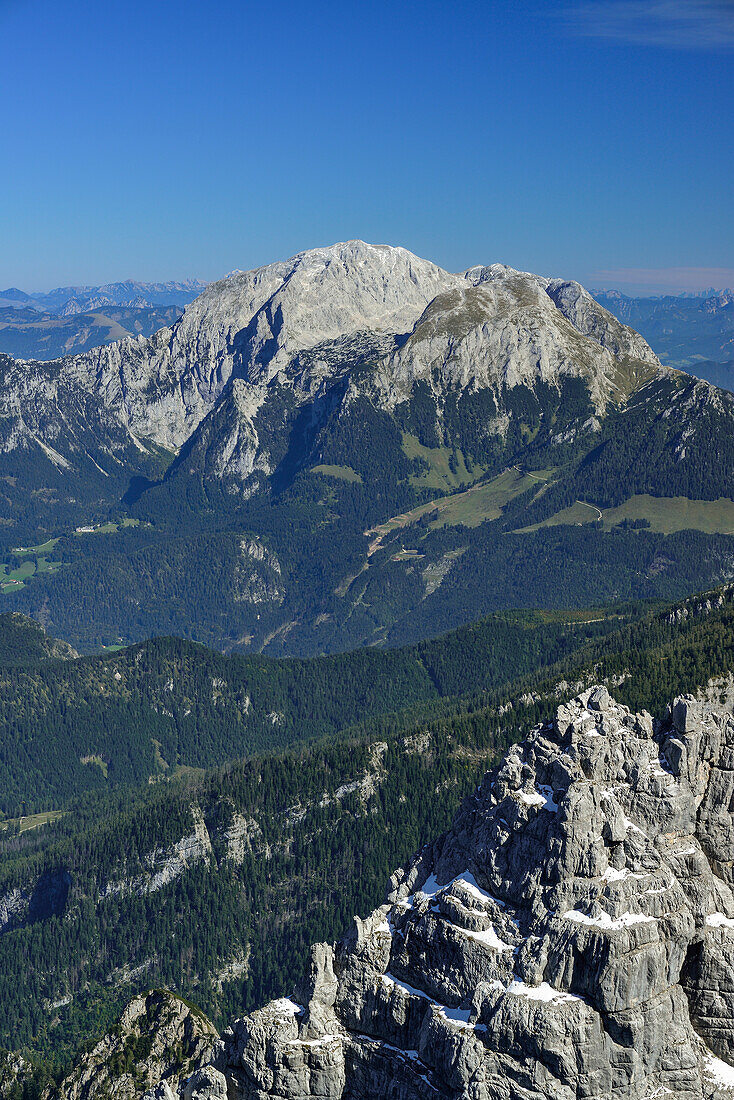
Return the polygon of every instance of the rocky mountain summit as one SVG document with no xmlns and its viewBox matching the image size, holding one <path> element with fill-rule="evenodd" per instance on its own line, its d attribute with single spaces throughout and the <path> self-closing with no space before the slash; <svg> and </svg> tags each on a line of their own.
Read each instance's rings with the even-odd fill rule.
<svg viewBox="0 0 734 1100">
<path fill-rule="evenodd" d="M 349 241 L 228 277 L 207 287 L 172 327 L 50 362 L 0 359 L 0 548 L 44 547 L 60 535 L 59 564 L 5 590 L 8 606 L 36 617 L 80 650 L 175 631 L 218 646 L 303 656 L 363 644 L 401 644 L 505 606 L 579 605 L 592 600 L 679 595 L 721 583 L 731 575 L 730 505 L 693 509 L 690 528 L 707 532 L 706 544 L 661 549 L 638 530 L 634 544 L 610 534 L 623 517 L 601 513 L 625 506 L 624 519 L 659 522 L 649 496 L 712 502 L 729 498 L 734 470 L 734 395 L 662 366 L 644 340 L 595 301 L 577 282 L 521 272 L 497 263 L 453 274 L 400 248 Z M 258 598 L 231 599 L 214 575 L 241 538 L 258 551 L 245 569 Z M 123 517 L 141 520 L 139 530 L 82 543 L 67 536 Z M 577 525 L 599 523 L 572 583 L 565 568 Z M 496 593 L 476 581 L 489 573 L 499 577 Z M 269 559 L 279 570 L 277 583 L 259 566 Z M 445 498 L 449 511 L 434 514 L 424 507 Z M 561 549 L 533 550 L 535 541 L 565 543 Z M 7 559 L 8 576 L 21 566 Z M 537 568 L 545 557 L 556 569 Z"/>
<path fill-rule="evenodd" d="M 207 1061 L 217 1034 L 212 1024 L 200 1012 L 166 991 L 157 990 L 134 998 L 127 1006 L 115 1031 L 107 1035 L 84 1056 L 72 1074 L 64 1082 L 59 1095 L 65 1100 L 82 1100 L 103 1095 L 118 1100 L 135 1100 L 150 1086 L 155 1087 L 163 1074 L 167 1079 L 163 1095 Z"/>
<path fill-rule="evenodd" d="M 654 1100 L 721 1100 L 734 1094 L 734 915 L 731 806 L 734 795 L 734 718 L 690 696 L 677 698 L 661 722 L 616 704 L 605 687 L 595 687 L 558 708 L 555 718 L 514 747 L 464 803 L 451 829 L 392 876 L 386 901 L 336 946 L 316 945 L 306 986 L 234 1023 L 215 1044 L 209 1064 L 180 1082 L 181 1097 L 304 1100 L 311 1098 L 422 1100 L 432 1096 L 449 1100 Z M 177 1076 L 170 1068 L 146 1094 L 150 1100 L 175 1096 Z"/>
<path fill-rule="evenodd" d="M 81 433 L 79 396 L 72 405 L 65 392 L 93 395 L 99 406 L 90 419 L 106 423 L 111 441 L 94 449 L 94 460 L 119 458 L 127 447 L 140 450 L 152 445 L 178 451 L 225 394 L 234 404 L 236 424 L 222 440 L 213 476 L 222 477 L 231 438 L 247 440 L 248 460 L 237 457 L 231 471 L 241 480 L 257 469 L 268 472 L 275 466 L 272 443 L 256 421 L 262 408 L 287 396 L 292 404 L 310 406 L 352 371 L 355 362 L 383 364 L 373 386 L 351 380 L 352 394 L 364 392 L 386 409 L 410 397 L 417 382 L 427 381 L 438 394 L 448 385 L 495 390 L 539 382 L 555 384 L 566 374 L 588 380 L 597 410 L 626 389 L 620 378 L 631 369 L 641 380 L 662 369 L 645 341 L 610 315 L 577 283 L 546 279 L 497 264 L 453 275 L 403 249 L 352 241 L 309 251 L 253 271 L 234 274 L 207 287 L 172 328 L 165 328 L 148 338 L 131 338 L 47 365 L 9 367 L 4 407 L 13 424 L 4 434 L 3 450 L 32 445 L 51 447 L 65 434 Z M 74 462 L 63 446 L 45 455 L 54 463 Z M 43 423 L 37 409 L 42 394 Z"/>
</svg>

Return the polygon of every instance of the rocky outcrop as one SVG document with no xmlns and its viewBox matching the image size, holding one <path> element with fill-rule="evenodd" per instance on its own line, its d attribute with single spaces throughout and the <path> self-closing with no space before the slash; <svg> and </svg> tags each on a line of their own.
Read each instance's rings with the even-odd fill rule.
<svg viewBox="0 0 734 1100">
<path fill-rule="evenodd" d="M 170 847 L 165 849 L 155 848 L 147 853 L 145 870 L 141 874 L 109 882 L 105 886 L 100 895 L 100 901 L 115 894 L 136 893 L 140 895 L 154 893 L 181 876 L 185 870 L 197 863 L 209 864 L 212 854 L 212 843 L 201 808 L 197 803 L 193 803 L 190 808 L 193 825 L 192 832 L 182 837 Z"/>
<path fill-rule="evenodd" d="M 149 1089 L 162 1098 L 175 1096 L 180 1083 L 208 1061 L 217 1034 L 212 1024 L 199 1012 L 174 995 L 164 991 L 154 991 L 134 998 L 126 1008 L 116 1029 L 108 1034 L 90 1051 L 56 1091 L 50 1094 L 53 1100 L 136 1100 Z"/>
<path fill-rule="evenodd" d="M 631 390 L 663 369 L 646 342 L 603 310 L 579 284 L 545 279 L 498 265 L 468 272 L 463 283 L 434 298 L 414 327 L 408 340 L 385 361 L 378 374 L 387 406 L 408 399 L 416 382 L 422 381 L 441 393 L 453 389 L 485 389 L 493 391 L 498 415 L 496 431 L 503 431 L 503 391 L 522 385 L 533 390 L 540 382 L 557 388 L 564 378 L 582 378 L 587 384 L 595 411 L 602 414 L 609 401 L 624 399 Z"/>
<path fill-rule="evenodd" d="M 31 1077 L 32 1068 L 23 1056 L 17 1053 L 5 1051 L 0 1051 L 0 1100 L 15 1100 L 17 1096 L 22 1096 L 24 1083 Z"/>
<path fill-rule="evenodd" d="M 62 868 L 45 870 L 32 882 L 10 887 L 0 898 L 0 934 L 54 916 L 61 916 L 65 911 L 71 884 L 70 874 Z"/>
<path fill-rule="evenodd" d="M 160 453 L 189 445 L 180 462 L 189 473 L 202 467 L 215 479 L 230 478 L 248 493 L 274 471 L 280 458 L 277 441 L 297 410 L 307 405 L 309 421 L 317 423 L 343 402 L 346 378 L 347 403 L 360 393 L 387 410 L 410 397 L 416 382 L 429 382 L 442 402 L 446 389 L 490 389 L 498 399 L 497 431 L 503 430 L 501 396 L 505 388 L 542 383 L 558 386 L 563 377 L 584 378 L 597 412 L 663 368 L 643 339 L 612 317 L 577 284 L 547 279 L 497 264 L 453 275 L 403 249 L 352 241 L 309 251 L 253 271 L 236 273 L 207 287 L 171 328 L 162 329 L 149 338 L 134 337 L 48 364 L 6 361 L 4 369 L 0 451 L 40 450 L 59 471 L 86 466 L 107 477 L 123 463 L 134 470 Z M 369 364 L 374 380 L 351 379 L 354 366 Z"/>
<path fill-rule="evenodd" d="M 182 1084 L 180 1096 L 237 1100 L 355 1100 L 444 1098 L 448 1100 L 653 1100 L 713 1100 L 734 1095 L 734 719 L 691 696 L 677 699 L 661 723 L 616 704 L 605 687 L 595 687 L 559 708 L 554 719 L 511 750 L 462 807 L 450 831 L 420 852 L 411 865 L 393 875 L 386 901 L 336 946 L 316 945 L 304 987 L 231 1025 L 216 1045 L 209 1067 Z"/>
<path fill-rule="evenodd" d="M 516 745 L 464 803 L 451 829 L 392 876 L 385 902 L 336 945 L 316 944 L 303 986 L 231 1025 L 215 1043 L 213 1029 L 172 996 L 158 993 L 133 1000 L 117 1030 L 100 1043 L 61 1087 L 62 1098 L 145 1095 L 148 1100 L 447 1100 L 722 1100 L 734 1094 L 734 718 L 691 695 L 677 699 L 660 722 L 616 704 L 605 687 L 594 687 L 558 709 L 553 721 L 536 728 L 524 743 Z"/>
</svg>

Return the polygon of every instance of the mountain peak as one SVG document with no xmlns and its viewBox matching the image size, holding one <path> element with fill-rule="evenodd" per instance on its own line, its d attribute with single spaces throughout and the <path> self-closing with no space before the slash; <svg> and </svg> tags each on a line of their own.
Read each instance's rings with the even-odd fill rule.
<svg viewBox="0 0 734 1100">
<path fill-rule="evenodd" d="M 688 695 L 675 698 L 661 722 L 617 704 L 604 685 L 596 685 L 558 708 L 553 720 L 537 726 L 526 740 L 513 746 L 462 805 L 451 828 L 392 876 L 385 901 L 336 945 L 317 944 L 303 984 L 227 1028 L 208 1062 L 179 1086 L 178 1096 L 215 1100 L 278 1097 L 284 1100 L 397 1097 L 403 1100 L 513 1100 L 648 1099 L 665 1095 L 673 1100 L 722 1100 L 734 1092 L 734 895 L 729 879 L 730 831 L 719 810 L 730 798 L 734 718 Z M 86 1076 L 94 1097 L 107 1075 L 102 1063 Z M 152 1086 L 147 1100 L 177 1095 Z M 175 1084 L 182 1074 L 174 1063 L 164 1077 Z"/>
</svg>

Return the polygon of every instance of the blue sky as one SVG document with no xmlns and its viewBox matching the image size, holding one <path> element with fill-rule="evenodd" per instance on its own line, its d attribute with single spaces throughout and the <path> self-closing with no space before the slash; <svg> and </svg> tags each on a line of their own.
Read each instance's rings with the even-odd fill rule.
<svg viewBox="0 0 734 1100">
<path fill-rule="evenodd" d="M 210 278 L 355 236 L 378 243 L 401 244 L 453 270 L 492 261 L 631 291 L 734 284 L 733 2 L 665 0 L 549 3 L 441 2 L 250 2 L 0 0 L 0 149 L 0 285 L 35 289 L 119 279 Z"/>
</svg>

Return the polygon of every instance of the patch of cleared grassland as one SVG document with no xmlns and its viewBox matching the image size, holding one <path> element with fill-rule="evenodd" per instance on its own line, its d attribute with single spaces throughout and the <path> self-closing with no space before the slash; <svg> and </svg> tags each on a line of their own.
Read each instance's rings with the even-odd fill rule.
<svg viewBox="0 0 734 1100">
<path fill-rule="evenodd" d="M 514 497 L 548 480 L 554 474 L 552 470 L 527 473 L 511 467 L 488 482 L 475 485 L 464 491 L 440 498 L 417 507 L 405 513 L 396 516 L 366 533 L 374 537 L 369 550 L 370 555 L 378 549 L 384 537 L 395 530 L 408 527 L 427 515 L 431 515 L 430 526 L 434 528 L 446 525 L 462 525 L 475 527 L 485 521 L 498 518 L 506 504 Z"/>
<path fill-rule="evenodd" d="M 3 593 L 16 591 L 24 586 L 23 581 L 11 581 L 0 584 L 0 588 Z"/>
<path fill-rule="evenodd" d="M 61 568 L 63 563 L 50 560 L 43 558 L 39 558 L 37 561 L 37 572 L 41 573 L 44 572 L 53 572 Z"/>
<path fill-rule="evenodd" d="M 354 483 L 362 483 L 362 476 L 349 466 L 321 464 L 311 468 L 309 472 Z"/>
<path fill-rule="evenodd" d="M 0 822 L 0 829 L 5 829 L 19 824 L 21 833 L 44 825 L 56 820 L 64 815 L 65 811 L 59 810 L 51 810 L 26 816 L 20 818 L 10 819 Z"/>
<path fill-rule="evenodd" d="M 515 533 L 530 533 L 542 528 L 564 525 L 583 525 L 597 521 L 604 514 L 595 506 L 577 500 L 574 504 L 551 516 L 539 523 L 518 529 Z"/>
<path fill-rule="evenodd" d="M 52 550 L 59 541 L 59 537 L 55 538 L 51 538 L 44 543 L 34 547 L 19 547 L 13 550 L 13 553 L 20 555 L 33 554 L 44 554 Z"/>
<path fill-rule="evenodd" d="M 4 592 L 13 592 L 24 586 L 25 582 L 37 573 L 47 573 L 54 572 L 62 567 L 62 563 L 53 561 L 42 557 L 35 560 L 25 560 L 13 569 L 13 562 L 0 565 L 0 589 Z"/>
<path fill-rule="evenodd" d="M 33 547 L 18 547 L 12 551 L 16 558 L 29 558 L 33 555 L 36 560 L 24 560 L 17 565 L 12 561 L 0 563 L 0 591 L 6 593 L 15 592 L 37 573 L 54 573 L 63 567 L 63 563 L 51 560 L 45 557 L 61 539 L 57 537 Z M 107 534 L 116 532 L 122 528 L 138 526 L 140 522 L 137 518 L 126 517 L 117 522 L 108 522 L 89 531 L 75 531 L 76 537 L 82 537 L 86 534 Z"/>
<path fill-rule="evenodd" d="M 499 518 L 504 508 L 510 500 L 538 484 L 538 475 L 533 476 L 514 469 L 509 469 L 490 481 L 473 487 L 468 490 L 434 502 L 433 509 L 437 514 L 430 527 L 462 524 L 469 527 L 475 527 L 485 521 Z"/>
<path fill-rule="evenodd" d="M 418 475 L 411 475 L 410 481 L 414 487 L 434 489 L 447 492 L 470 484 L 483 475 L 483 467 L 468 464 L 461 451 L 442 446 L 430 448 L 425 446 L 413 435 L 404 432 L 402 439 L 402 448 L 408 459 L 420 458 L 429 466 L 428 472 Z M 454 469 L 450 468 L 453 455 Z"/>
<path fill-rule="evenodd" d="M 625 521 L 647 520 L 650 525 L 647 529 L 657 533 L 668 534 L 689 529 L 698 530 L 708 534 L 734 534 L 734 500 L 722 498 L 713 501 L 693 500 L 683 497 L 653 497 L 646 494 L 634 496 L 616 507 L 600 511 L 595 505 L 578 501 L 540 523 L 520 529 L 517 533 L 528 533 L 543 527 L 562 525 L 578 525 L 592 523 L 602 517 L 604 529 L 609 530 Z"/>
<path fill-rule="evenodd" d="M 8 580 L 23 581 L 34 574 L 36 570 L 34 561 L 24 561 L 17 567 L 13 569 L 8 569 L 7 574 Z"/>
<path fill-rule="evenodd" d="M 76 528 L 75 534 L 79 537 L 91 534 L 107 534 L 114 533 L 123 528 L 138 526 L 141 522 L 136 518 L 126 517 L 118 522 L 112 521 L 96 526 L 91 529 Z"/>
<path fill-rule="evenodd" d="M 646 495 L 638 495 L 631 498 L 618 507 L 603 511 L 604 528 L 609 528 L 625 520 L 648 519 L 652 531 L 667 534 L 686 529 L 693 529 L 712 534 L 734 534 L 734 500 L 723 498 L 711 501 L 705 500 L 690 500 L 683 497 L 659 498 Z"/>
</svg>

